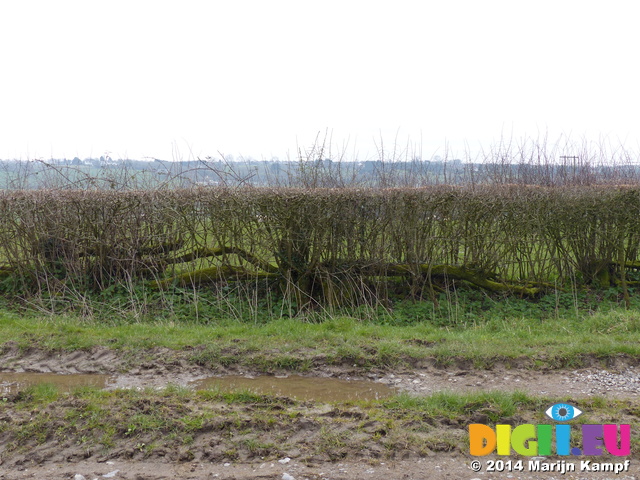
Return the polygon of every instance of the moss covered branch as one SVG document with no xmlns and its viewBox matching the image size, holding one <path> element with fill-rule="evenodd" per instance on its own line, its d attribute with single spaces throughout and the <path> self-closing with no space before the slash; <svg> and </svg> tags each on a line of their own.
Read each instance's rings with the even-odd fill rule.
<svg viewBox="0 0 640 480">
<path fill-rule="evenodd" d="M 226 266 L 215 266 L 179 274 L 166 279 L 153 281 L 151 285 L 155 287 L 164 289 L 172 285 L 187 286 L 198 286 L 217 282 L 225 280 L 230 281 L 246 280 L 260 278 L 276 278 L 279 276 L 274 273 L 249 271 L 242 267 L 224 265 Z"/>
<path fill-rule="evenodd" d="M 417 268 L 421 274 L 428 278 L 442 278 L 459 281 L 465 281 L 483 289 L 497 293 L 508 293 L 531 297 L 535 297 L 547 288 L 543 285 L 519 285 L 500 282 L 486 278 L 480 272 L 463 267 L 447 265 L 438 265 L 418 264 Z M 211 267 L 188 272 L 163 280 L 154 282 L 154 285 L 164 288 L 171 284 L 188 285 L 200 285 L 217 282 L 223 280 L 233 281 L 260 278 L 277 278 L 282 276 L 276 271 L 249 271 L 241 267 L 225 265 L 218 267 Z M 317 275 L 350 275 L 356 277 L 405 277 L 414 274 L 416 270 L 416 265 L 400 264 L 364 264 L 355 262 L 350 264 L 342 263 L 330 270 L 325 263 Z M 236 249 L 224 249 L 228 253 Z M 219 252 L 223 249 L 211 249 Z"/>
<path fill-rule="evenodd" d="M 254 255 L 240 248 L 222 246 L 213 248 L 207 247 L 203 247 L 178 257 L 167 260 L 166 264 L 175 264 L 193 261 L 197 259 L 218 256 L 234 254 L 263 271 L 271 273 L 277 273 L 278 269 L 274 266 Z"/>
</svg>

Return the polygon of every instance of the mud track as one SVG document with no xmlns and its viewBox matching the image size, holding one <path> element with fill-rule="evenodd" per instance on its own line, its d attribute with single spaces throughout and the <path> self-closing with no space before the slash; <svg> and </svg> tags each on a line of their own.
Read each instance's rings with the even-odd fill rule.
<svg viewBox="0 0 640 480">
<path fill-rule="evenodd" d="M 547 369 L 537 370 L 531 366 L 495 365 L 489 369 L 476 369 L 469 366 L 467 361 L 454 362 L 446 368 L 425 362 L 421 366 L 380 369 L 364 369 L 349 365 L 331 365 L 316 361 L 313 368 L 301 374 L 312 377 L 332 377 L 350 380 L 368 380 L 385 384 L 396 388 L 400 392 L 406 392 L 417 395 L 428 395 L 440 391 L 471 392 L 485 390 L 520 391 L 543 396 L 570 396 L 578 398 L 598 395 L 610 398 L 637 398 L 640 393 L 640 367 L 635 359 L 621 358 L 604 365 L 597 359 L 591 359 L 592 366 L 586 368 L 557 370 Z M 136 353 L 136 357 L 105 347 L 99 347 L 71 352 L 49 352 L 37 349 L 21 350 L 9 341 L 4 347 L 0 356 L 0 372 L 30 372 L 66 374 L 83 373 L 109 374 L 116 377 L 109 388 L 161 388 L 170 384 L 184 386 L 195 380 L 222 375 L 241 375 L 254 376 L 266 374 L 285 376 L 294 372 L 275 368 L 266 373 L 240 366 L 218 366 L 207 368 L 193 363 L 191 350 L 177 351 L 160 348 Z"/>
<path fill-rule="evenodd" d="M 628 480 L 640 478 L 640 462 L 633 456 L 630 470 L 618 474 L 589 472 L 568 473 L 494 472 L 473 472 L 470 468 L 472 458 L 459 449 L 452 449 L 445 444 L 432 446 L 427 453 L 400 447 L 389 452 L 372 440 L 381 436 L 381 426 L 369 420 L 365 411 L 306 402 L 300 407 L 289 430 L 283 426 L 276 429 L 271 440 L 276 444 L 283 435 L 293 448 L 260 452 L 241 451 L 231 460 L 213 440 L 215 428 L 195 441 L 189 450 L 178 444 L 158 449 L 150 457 L 139 452 L 142 439 L 135 447 L 128 443 L 118 444 L 107 453 L 86 448 L 75 439 L 64 443 L 48 441 L 28 451 L 5 454 L 6 444 L 0 442 L 0 480 L 14 480 L 27 478 L 96 479 L 108 478 L 137 480 L 184 479 L 276 479 L 280 480 L 397 479 L 606 479 Z M 444 368 L 426 363 L 415 367 L 367 370 L 349 365 L 332 365 L 315 362 L 312 369 L 301 373 L 307 376 L 366 380 L 383 383 L 414 395 L 427 395 L 440 391 L 469 392 L 482 390 L 523 391 L 532 394 L 576 400 L 597 395 L 636 402 L 640 388 L 640 370 L 632 360 L 622 358 L 604 366 L 596 358 L 590 367 L 572 370 L 536 370 L 526 366 L 496 365 L 491 369 L 475 369 L 462 362 Z M 192 352 L 157 349 L 133 354 L 102 347 L 72 352 L 50 352 L 37 349 L 21 350 L 14 344 L 6 343 L 1 351 L 0 370 L 6 372 L 79 373 L 111 374 L 116 378 L 109 388 L 161 388 L 169 384 L 186 385 L 192 381 L 214 375 L 256 375 L 264 373 L 237 366 L 207 368 L 192 362 Z M 313 443 L 327 428 L 348 436 L 357 427 L 363 436 L 361 446 L 356 438 L 349 439 L 344 446 L 328 448 L 327 454 L 308 454 L 295 446 Z M 5 409 L 0 422 L 28 422 L 28 413 Z M 63 402 L 51 406 L 51 418 L 63 419 L 68 406 Z M 235 418 L 246 416 L 254 407 L 231 407 L 227 412 Z M 196 412 L 203 407 L 198 405 L 172 405 L 183 413 Z M 462 419 L 452 427 L 460 431 L 469 419 Z M 274 369 L 269 374 L 282 376 L 293 373 Z M 444 430 L 449 426 L 444 418 L 436 427 Z M 282 412 L 282 419 L 292 417 L 292 411 Z M 518 417 L 515 421 L 526 423 L 530 419 Z M 136 413 L 124 410 L 121 415 Z M 570 459 L 579 465 L 579 459 Z"/>
</svg>

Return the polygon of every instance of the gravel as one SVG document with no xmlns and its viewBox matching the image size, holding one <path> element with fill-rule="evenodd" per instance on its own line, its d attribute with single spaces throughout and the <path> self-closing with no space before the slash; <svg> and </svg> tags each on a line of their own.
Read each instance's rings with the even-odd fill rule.
<svg viewBox="0 0 640 480">
<path fill-rule="evenodd" d="M 622 372 L 615 372 L 604 370 L 591 370 L 573 372 L 574 376 L 573 382 L 578 383 L 583 383 L 592 388 L 593 393 L 603 393 L 615 391 L 620 391 L 638 394 L 640 391 L 640 372 L 634 367 L 627 367 Z"/>
</svg>

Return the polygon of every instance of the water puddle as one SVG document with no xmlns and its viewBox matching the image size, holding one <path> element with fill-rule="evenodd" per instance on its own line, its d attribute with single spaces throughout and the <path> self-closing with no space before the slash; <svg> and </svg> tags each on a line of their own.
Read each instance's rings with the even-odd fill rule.
<svg viewBox="0 0 640 480">
<path fill-rule="evenodd" d="M 109 383 L 115 378 L 111 375 L 95 374 L 66 374 L 44 373 L 33 373 L 29 372 L 21 373 L 8 373 L 0 372 L 0 395 L 6 395 L 15 393 L 26 388 L 40 384 L 52 384 L 62 391 L 68 392 L 78 387 L 89 386 L 100 388 L 106 388 Z"/>
<path fill-rule="evenodd" d="M 290 397 L 305 401 L 334 402 L 340 402 L 356 400 L 373 400 L 387 397 L 397 394 L 396 390 L 384 384 L 369 381 L 345 380 L 329 378 L 304 377 L 296 375 L 285 377 L 263 376 L 253 377 L 236 376 L 214 377 L 193 381 L 189 384 L 196 389 L 219 389 L 223 391 L 231 391 L 248 390 L 260 394 L 266 394 Z"/>
<path fill-rule="evenodd" d="M 162 388 L 171 383 L 183 385 L 195 389 L 217 389 L 228 392 L 246 390 L 261 394 L 284 396 L 304 401 L 333 402 L 340 402 L 356 400 L 373 400 L 393 396 L 397 391 L 385 384 L 362 380 L 345 380 L 330 378 L 305 377 L 297 375 L 291 375 L 286 377 L 264 376 L 253 377 L 233 375 L 221 377 L 212 377 L 196 380 L 187 376 L 182 378 L 158 376 L 148 377 L 133 375 L 120 376 L 97 374 L 67 374 L 23 372 L 19 373 L 0 372 L 0 395 L 8 395 L 38 384 L 53 384 L 61 391 L 69 392 L 78 387 L 89 386 L 102 389 L 125 388 Z"/>
</svg>

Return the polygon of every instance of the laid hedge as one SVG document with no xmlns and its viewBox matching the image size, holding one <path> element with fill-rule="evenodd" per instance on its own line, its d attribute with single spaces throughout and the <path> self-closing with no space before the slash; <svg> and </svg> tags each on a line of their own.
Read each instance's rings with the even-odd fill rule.
<svg viewBox="0 0 640 480">
<path fill-rule="evenodd" d="M 626 290 L 633 280 L 626 274 L 640 266 L 640 187 L 608 186 L 578 187 L 547 187 L 514 185 L 461 187 L 444 186 L 404 189 L 235 189 L 213 188 L 119 192 L 62 190 L 6 191 L 0 193 L 0 274 L 25 290 L 51 289 L 60 284 L 65 288 L 102 290 L 115 283 L 147 282 L 157 288 L 169 288 L 175 284 L 204 287 L 222 282 L 265 282 L 300 303 L 351 304 L 387 295 L 390 289 L 405 289 L 407 294 L 420 295 L 455 284 L 528 296 L 568 284 L 623 285 Z"/>
</svg>

